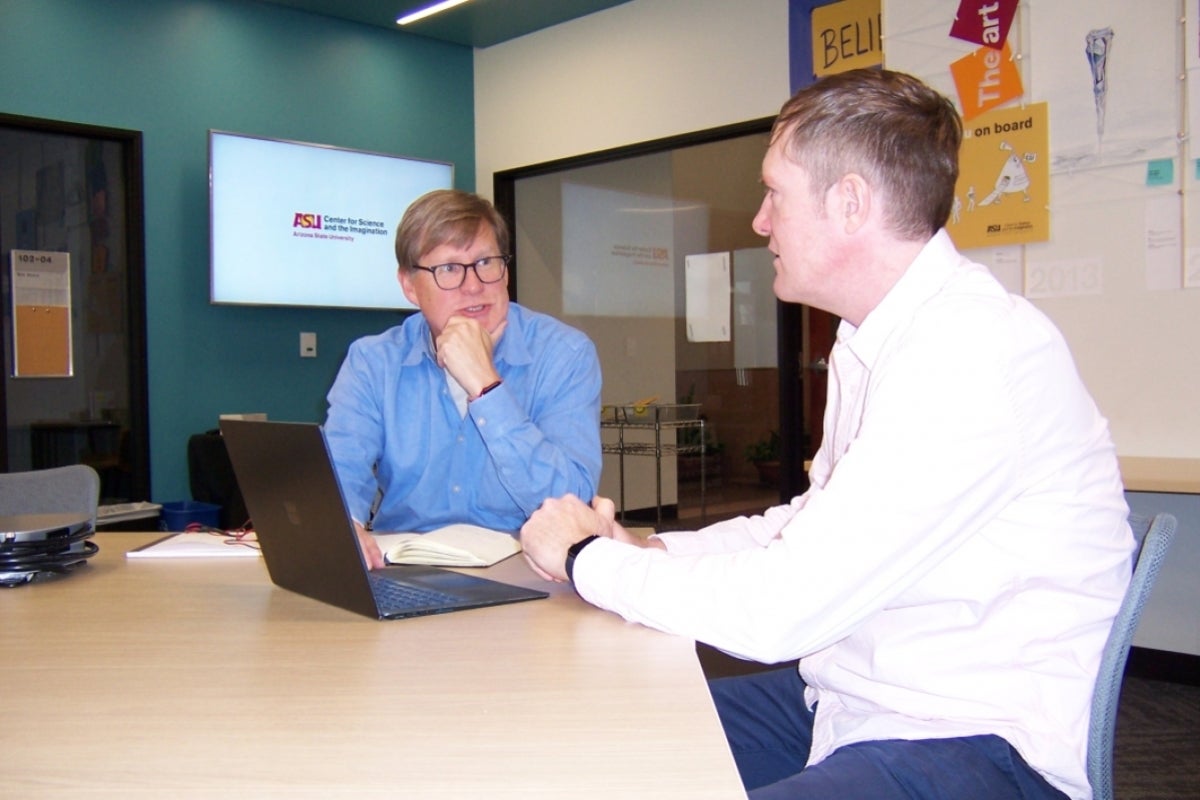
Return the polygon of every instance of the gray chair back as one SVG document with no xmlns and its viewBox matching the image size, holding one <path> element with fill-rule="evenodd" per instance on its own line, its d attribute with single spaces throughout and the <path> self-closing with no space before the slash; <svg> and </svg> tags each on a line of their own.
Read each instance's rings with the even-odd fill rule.
<svg viewBox="0 0 1200 800">
<path fill-rule="evenodd" d="M 1133 637 L 1145 604 L 1175 533 L 1177 521 L 1170 513 L 1159 513 L 1152 517 L 1132 514 L 1129 519 L 1137 544 L 1134 552 L 1132 578 L 1113 624 L 1103 653 L 1092 702 L 1088 737 L 1087 770 L 1095 800 L 1113 800 L 1113 750 L 1117 708 L 1124 671 Z"/>
<path fill-rule="evenodd" d="M 21 472 L 0 473 L 0 516 L 7 516 L 31 514 L 84 513 L 89 514 L 94 528 L 96 520 L 100 489 L 99 473 L 83 463 L 59 467 Z"/>
</svg>

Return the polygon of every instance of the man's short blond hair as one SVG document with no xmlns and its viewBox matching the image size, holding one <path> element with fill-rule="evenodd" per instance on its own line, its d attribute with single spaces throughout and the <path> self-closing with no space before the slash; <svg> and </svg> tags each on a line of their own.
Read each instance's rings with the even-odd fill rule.
<svg viewBox="0 0 1200 800">
<path fill-rule="evenodd" d="M 499 248 L 497 255 L 509 255 L 509 236 L 507 224 L 488 200 L 475 194 L 458 190 L 435 190 L 420 197 L 407 208 L 397 228 L 395 239 L 395 253 L 399 269 L 410 272 L 424 254 L 442 245 L 449 244 L 455 247 L 468 247 L 479 234 L 482 226 L 489 226 L 494 234 Z"/>
</svg>

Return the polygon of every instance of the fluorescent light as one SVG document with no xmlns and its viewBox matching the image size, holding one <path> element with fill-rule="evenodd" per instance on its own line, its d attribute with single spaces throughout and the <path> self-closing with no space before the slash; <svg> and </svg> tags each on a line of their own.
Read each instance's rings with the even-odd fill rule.
<svg viewBox="0 0 1200 800">
<path fill-rule="evenodd" d="M 425 8 L 411 13 L 397 19 L 396 22 L 400 25 L 406 25 L 469 1 L 467 0 L 442 0 L 442 1 L 429 6 Z"/>
</svg>

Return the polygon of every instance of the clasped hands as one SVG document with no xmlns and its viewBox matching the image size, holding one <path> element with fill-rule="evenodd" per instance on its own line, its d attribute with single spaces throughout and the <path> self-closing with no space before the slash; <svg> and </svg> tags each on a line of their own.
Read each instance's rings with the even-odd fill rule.
<svg viewBox="0 0 1200 800">
<path fill-rule="evenodd" d="M 521 528 L 520 537 L 524 556 L 532 570 L 547 581 L 566 582 L 565 563 L 568 547 L 593 534 L 641 547 L 666 548 L 658 539 L 645 539 L 629 532 L 615 520 L 615 506 L 611 499 L 598 496 L 588 505 L 574 495 L 568 494 L 558 498 L 548 498 Z"/>
</svg>

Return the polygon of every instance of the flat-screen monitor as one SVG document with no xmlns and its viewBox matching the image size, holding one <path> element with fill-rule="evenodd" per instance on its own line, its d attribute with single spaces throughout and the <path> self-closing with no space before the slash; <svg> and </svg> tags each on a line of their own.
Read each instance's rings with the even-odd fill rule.
<svg viewBox="0 0 1200 800">
<path fill-rule="evenodd" d="M 215 131 L 209 131 L 210 226 L 210 300 L 217 304 L 389 309 L 412 309 L 397 281 L 394 239 L 396 227 L 409 203 L 429 191 L 453 186 L 452 164 L 314 144 Z"/>
</svg>

